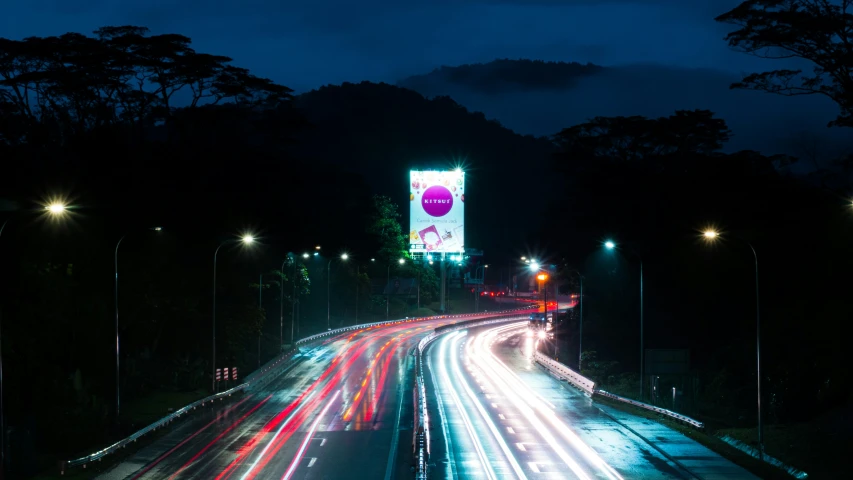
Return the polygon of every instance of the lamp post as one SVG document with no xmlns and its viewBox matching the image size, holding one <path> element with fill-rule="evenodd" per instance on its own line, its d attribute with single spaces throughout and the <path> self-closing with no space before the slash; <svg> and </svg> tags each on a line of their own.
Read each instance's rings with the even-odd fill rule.
<svg viewBox="0 0 853 480">
<path fill-rule="evenodd" d="M 584 277 L 580 271 L 576 269 L 574 269 L 569 272 L 571 273 L 575 273 L 578 275 L 580 287 L 579 300 L 579 327 L 578 346 L 579 350 L 578 355 L 578 372 L 581 373 L 582 363 L 582 344 L 583 322 L 583 285 Z"/>
<path fill-rule="evenodd" d="M 330 274 L 330 270 L 331 264 L 334 259 L 330 259 L 327 266 L 327 330 L 330 330 L 330 278 L 331 278 Z M 349 257 L 347 253 L 340 254 L 340 259 L 346 261 Z"/>
<path fill-rule="evenodd" d="M 2 318 L 0 315 L 0 478 L 2 478 L 5 471 L 5 454 L 6 448 L 5 425 L 5 411 L 3 385 L 2 343 Z M 53 202 L 43 208 L 48 215 L 59 218 L 65 215 L 68 210 L 68 206 L 60 202 Z M 7 218 L 0 227 L 0 237 L 10 219 Z"/>
<path fill-rule="evenodd" d="M 390 292 L 390 288 L 386 297 L 386 320 L 390 319 L 389 318 L 389 312 Z M 387 268 L 386 283 L 386 288 L 387 290 L 390 283 L 390 269 L 391 263 L 389 263 Z M 405 259 L 401 258 L 397 261 L 401 265 L 405 264 Z"/>
<path fill-rule="evenodd" d="M 115 397 L 116 407 L 115 421 L 118 425 L 120 410 L 120 346 L 119 323 L 119 312 L 118 293 L 119 285 L 118 262 L 118 254 L 119 248 L 122 242 L 127 235 L 126 233 L 117 241 L 114 251 L 114 296 L 115 318 L 115 356 L 116 370 L 115 374 L 116 378 L 116 399 Z M 148 229 L 157 232 L 162 230 L 161 226 Z"/>
<path fill-rule="evenodd" d="M 284 288 L 284 268 L 286 263 L 293 260 L 293 256 L 292 252 L 287 254 L 287 259 L 282 262 L 280 269 L 280 350 L 280 354 L 283 350 L 283 320 Z M 295 277 L 293 280 L 295 281 Z"/>
<path fill-rule="evenodd" d="M 640 262 L 639 274 L 640 282 L 639 286 L 640 304 L 640 377 L 640 401 L 644 401 L 644 313 L 643 276 L 643 258 L 636 250 L 632 249 L 631 250 L 638 258 Z M 604 242 L 605 249 L 612 251 L 616 249 L 617 245 L 612 240 L 608 240 Z"/>
<path fill-rule="evenodd" d="M 477 282 L 474 284 L 478 286 L 476 288 L 475 303 L 475 313 L 479 313 L 479 298 L 481 295 L 480 287 L 481 283 L 478 280 L 482 279 L 482 285 L 484 286 L 485 273 L 485 269 L 488 268 L 488 265 L 484 265 L 476 267 L 475 272 L 475 279 Z M 483 274 L 481 276 L 477 273 L 482 270 Z"/>
<path fill-rule="evenodd" d="M 262 303 L 263 274 L 261 273 L 259 276 L 259 311 L 263 310 Z M 259 328 L 258 341 L 258 368 L 260 368 L 261 362 L 261 341 L 262 333 Z"/>
<path fill-rule="evenodd" d="M 217 274 L 217 263 L 218 253 L 222 246 L 239 241 L 248 246 L 254 242 L 254 236 L 246 234 L 241 237 L 237 240 L 231 239 L 221 243 L 216 249 L 214 253 L 213 264 L 213 279 L 212 312 L 212 391 L 216 390 L 216 311 L 216 296 Z"/>
<path fill-rule="evenodd" d="M 753 255 L 755 270 L 755 299 L 756 321 L 756 357 L 757 379 L 757 413 L 759 453 L 759 459 L 763 460 L 764 454 L 763 429 L 763 424 L 761 406 L 761 361 L 760 352 L 761 348 L 760 325 L 759 278 L 759 270 L 757 253 L 755 247 L 747 240 L 737 237 L 733 237 L 745 243 L 750 249 Z M 720 238 L 719 232 L 712 230 L 706 230 L 703 235 L 707 241 L 714 242 Z"/>
</svg>

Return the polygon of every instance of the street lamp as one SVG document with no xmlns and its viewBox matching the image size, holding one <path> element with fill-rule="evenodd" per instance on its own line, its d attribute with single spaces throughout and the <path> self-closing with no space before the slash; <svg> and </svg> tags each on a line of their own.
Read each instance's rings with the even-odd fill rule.
<svg viewBox="0 0 853 480">
<path fill-rule="evenodd" d="M 644 311 L 643 304 L 644 300 L 643 295 L 643 258 L 637 251 L 632 248 L 630 250 L 636 255 L 640 262 L 640 267 L 639 272 L 640 278 L 640 282 L 639 286 L 640 290 L 640 360 L 640 401 L 643 401 L 644 385 Z M 612 251 L 616 250 L 617 244 L 611 240 L 606 240 L 604 243 L 604 247 L 608 250 Z"/>
<path fill-rule="evenodd" d="M 327 330 L 330 330 L 330 270 L 331 264 L 334 259 L 333 258 L 329 260 L 327 267 Z M 344 253 L 340 255 L 341 260 L 345 261 L 349 258 L 348 254 Z M 319 246 L 315 248 L 319 249 Z"/>
<path fill-rule="evenodd" d="M 547 300 L 547 289 L 546 282 L 549 277 L 546 273 L 540 271 L 540 265 L 536 262 L 531 262 L 530 268 L 535 273 L 537 273 L 536 278 L 540 281 L 542 286 L 541 289 L 543 293 L 544 319 L 547 324 L 547 315 L 548 311 Z M 555 317 L 553 322 L 554 334 L 554 352 L 555 360 L 558 360 L 558 345 L 557 340 L 558 340 L 556 319 Z"/>
<path fill-rule="evenodd" d="M 2 352 L 2 324 L 0 321 L 0 476 L 5 470 L 5 453 L 7 445 L 5 439 L 5 423 L 3 395 L 3 375 Z M 53 202 L 45 206 L 45 211 L 51 216 L 58 218 L 63 217 L 67 212 L 68 208 L 66 204 L 61 202 Z M 8 217 L 0 226 L 0 237 L 10 219 Z"/>
<path fill-rule="evenodd" d="M 390 289 L 386 295 L 386 320 L 390 319 L 389 318 L 389 313 L 390 293 Z M 391 264 L 390 261 L 387 268 L 386 283 L 386 290 L 390 282 L 390 268 Z M 405 264 L 405 259 L 401 258 L 397 261 L 401 265 Z"/>
<path fill-rule="evenodd" d="M 579 330 L 578 343 L 579 347 L 578 360 L 578 372 L 581 373 L 582 363 L 582 343 L 583 321 L 583 287 L 584 277 L 582 273 L 578 270 L 572 270 L 571 274 L 572 273 L 576 273 L 578 275 L 580 287 L 579 300 Z"/>
<path fill-rule="evenodd" d="M 760 335 L 760 313 L 759 290 L 759 270 L 757 253 L 755 247 L 747 240 L 737 237 L 733 237 L 745 243 L 750 249 L 753 254 L 755 267 L 755 297 L 756 319 L 756 356 L 757 378 L 757 405 L 758 427 L 759 459 L 763 460 L 764 453 L 763 432 L 763 425 L 761 407 L 761 361 L 760 352 L 761 348 Z M 713 229 L 708 229 L 703 232 L 703 236 L 709 243 L 717 241 L 721 238 L 719 232 Z"/>
<path fill-rule="evenodd" d="M 116 408 L 115 421 L 117 425 L 119 421 L 120 407 L 120 347 L 119 324 L 118 282 L 118 254 L 119 248 L 127 233 L 118 240 L 114 250 L 114 296 L 115 318 L 115 351 L 116 373 Z M 48 207 L 48 211 L 55 215 L 65 211 L 65 207 L 59 204 L 55 204 Z M 150 230 L 158 232 L 162 231 L 162 227 L 154 227 L 149 229 Z"/>
<path fill-rule="evenodd" d="M 217 247 L 214 253 L 213 266 L 213 284 L 212 307 L 212 392 L 216 390 L 216 308 L 217 262 L 218 252 L 223 245 L 239 242 L 246 246 L 253 244 L 255 239 L 251 234 L 245 234 L 237 239 L 230 239 L 223 242 Z"/>
</svg>

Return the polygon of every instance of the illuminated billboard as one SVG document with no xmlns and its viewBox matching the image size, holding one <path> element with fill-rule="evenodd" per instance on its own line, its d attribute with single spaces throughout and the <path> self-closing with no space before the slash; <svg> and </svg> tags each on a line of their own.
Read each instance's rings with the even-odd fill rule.
<svg viewBox="0 0 853 480">
<path fill-rule="evenodd" d="M 410 171 L 410 224 L 409 243 L 411 252 L 448 253 L 464 252 L 464 173 L 460 170 L 451 171 Z"/>
</svg>

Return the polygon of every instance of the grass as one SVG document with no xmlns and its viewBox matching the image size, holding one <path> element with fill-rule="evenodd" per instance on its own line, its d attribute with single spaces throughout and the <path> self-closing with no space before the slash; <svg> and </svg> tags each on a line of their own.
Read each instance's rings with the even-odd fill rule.
<svg viewBox="0 0 853 480">
<path fill-rule="evenodd" d="M 849 434 L 853 426 L 853 409 L 849 406 L 831 411 L 809 422 L 765 426 L 764 431 L 765 450 L 767 454 L 807 473 L 810 479 L 822 479 L 839 478 L 839 472 L 847 469 L 846 462 L 848 457 L 853 450 L 853 437 Z M 757 446 L 757 428 L 731 428 L 718 430 L 719 435 L 727 435 L 753 446 Z"/>
<path fill-rule="evenodd" d="M 125 434 L 130 434 L 199 399 L 210 395 L 205 389 L 185 392 L 159 391 L 142 398 L 124 404 L 122 412 L 122 423 L 127 426 Z M 95 477 L 104 470 L 126 458 L 164 434 L 169 429 L 161 429 L 142 437 L 139 441 L 116 453 L 107 457 L 102 461 L 92 464 L 86 469 L 76 468 L 68 471 L 64 476 L 60 476 L 58 464 L 31 478 L 35 480 L 63 479 L 76 480 L 87 480 Z M 50 464 L 53 459 L 46 459 L 44 464 Z M 94 450 L 105 445 L 100 445 L 88 450 Z"/>
</svg>

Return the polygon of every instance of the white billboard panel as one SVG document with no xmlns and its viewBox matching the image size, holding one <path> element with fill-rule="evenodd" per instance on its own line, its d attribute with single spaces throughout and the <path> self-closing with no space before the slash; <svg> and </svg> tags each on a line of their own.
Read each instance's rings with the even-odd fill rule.
<svg viewBox="0 0 853 480">
<path fill-rule="evenodd" d="M 452 171 L 410 171 L 410 227 L 409 240 L 411 252 L 447 253 L 464 252 L 464 173 L 460 170 Z"/>
</svg>

